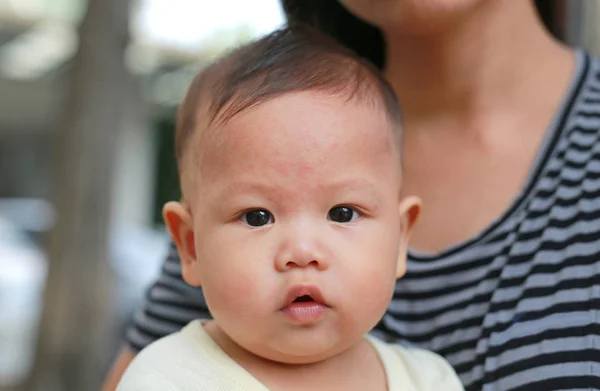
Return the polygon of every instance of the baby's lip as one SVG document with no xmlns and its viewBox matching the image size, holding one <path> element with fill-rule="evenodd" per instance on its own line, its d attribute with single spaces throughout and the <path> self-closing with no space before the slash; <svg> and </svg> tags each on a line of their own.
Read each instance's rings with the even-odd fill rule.
<svg viewBox="0 0 600 391">
<path fill-rule="evenodd" d="M 316 303 L 328 307 L 328 305 L 325 300 L 321 291 L 316 285 L 298 284 L 293 286 L 289 289 L 282 307 L 283 308 L 290 306 L 297 299 L 304 296 L 308 296 Z"/>
</svg>

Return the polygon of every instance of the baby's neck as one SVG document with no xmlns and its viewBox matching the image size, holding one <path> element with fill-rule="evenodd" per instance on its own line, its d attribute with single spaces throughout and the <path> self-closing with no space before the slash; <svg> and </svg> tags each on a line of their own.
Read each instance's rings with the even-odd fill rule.
<svg viewBox="0 0 600 391">
<path fill-rule="evenodd" d="M 377 353 L 371 344 L 364 337 L 350 348 L 335 356 L 319 362 L 307 364 L 288 364 L 267 360 L 248 351 L 239 346 L 226 335 L 215 322 L 211 321 L 205 324 L 205 330 L 211 337 L 229 356 L 270 390 L 284 390 L 288 391 L 312 389 L 325 390 L 365 390 L 387 390 L 385 371 Z"/>
</svg>

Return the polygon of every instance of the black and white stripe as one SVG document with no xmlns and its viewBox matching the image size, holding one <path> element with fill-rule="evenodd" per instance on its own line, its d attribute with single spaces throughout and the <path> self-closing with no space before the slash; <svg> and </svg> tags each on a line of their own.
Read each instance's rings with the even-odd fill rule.
<svg viewBox="0 0 600 391">
<path fill-rule="evenodd" d="M 393 302 L 381 325 L 397 340 L 414 343 L 438 352 L 446 357 L 458 372 L 467 390 L 517 390 L 600 389 L 600 177 L 600 62 L 580 53 L 578 71 L 562 107 L 546 137 L 524 189 L 509 210 L 489 228 L 472 240 L 436 255 L 411 254 L 407 276 L 398 283 Z"/>
<path fill-rule="evenodd" d="M 467 390 L 600 390 L 600 61 L 578 52 L 578 69 L 569 91 L 541 147 L 524 189 L 504 215 L 475 238 L 435 255 L 410 254 L 407 275 L 398 283 L 393 300 L 377 331 L 392 341 L 414 344 L 436 351 L 447 358 L 459 374 Z M 129 342 L 135 349 L 140 349 L 157 338 L 177 330 L 193 319 L 209 316 L 201 291 L 187 286 L 181 279 L 179 261 L 172 248 L 159 281 L 149 290 L 147 302 L 129 332 Z"/>
<path fill-rule="evenodd" d="M 157 339 L 178 331 L 194 319 L 208 319 L 210 315 L 201 290 L 190 286 L 182 280 L 180 261 L 175 247 L 172 243 L 159 279 L 148 290 L 143 308 L 135 314 L 133 324 L 127 332 L 127 338 L 130 345 L 134 350 L 138 351 Z"/>
</svg>

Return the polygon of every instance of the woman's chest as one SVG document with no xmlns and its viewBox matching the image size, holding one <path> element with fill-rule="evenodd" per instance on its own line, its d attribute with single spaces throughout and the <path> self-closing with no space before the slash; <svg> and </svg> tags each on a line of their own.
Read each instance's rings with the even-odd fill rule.
<svg viewBox="0 0 600 391">
<path fill-rule="evenodd" d="M 600 379 L 600 363 L 596 353 L 600 346 L 600 213 L 592 213 L 587 219 L 562 216 L 554 204 L 551 211 L 538 219 L 532 212 L 533 218 L 505 223 L 505 231 L 501 229 L 478 243 L 441 259 L 413 258 L 409 261 L 409 273 L 400 281 L 385 320 L 386 326 L 397 339 L 409 341 L 442 354 L 454 367 L 466 385 L 473 385 L 474 389 L 510 389 L 531 381 L 552 379 L 564 381 L 569 378 L 590 376 Z M 539 389 L 551 389 L 540 384 Z M 595 206 L 600 212 L 600 201 Z"/>
</svg>

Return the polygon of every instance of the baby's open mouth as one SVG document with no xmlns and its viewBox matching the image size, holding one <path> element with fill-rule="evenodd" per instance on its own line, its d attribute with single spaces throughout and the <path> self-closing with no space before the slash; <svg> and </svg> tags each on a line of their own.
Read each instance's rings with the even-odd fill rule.
<svg viewBox="0 0 600 391">
<path fill-rule="evenodd" d="M 292 302 L 295 303 L 312 302 L 316 301 L 310 296 L 308 295 L 304 295 L 297 298 Z"/>
<path fill-rule="evenodd" d="M 285 308 L 289 306 L 302 307 L 317 305 L 328 307 L 327 303 L 324 299 L 320 289 L 315 285 L 302 285 L 298 284 L 289 289 L 285 299 L 282 302 L 282 308 Z"/>
<path fill-rule="evenodd" d="M 281 310 L 285 317 L 294 324 L 301 325 L 305 325 L 314 324 L 320 321 L 327 313 L 330 308 L 326 303 L 320 290 L 316 285 L 296 285 L 289 290 L 284 305 Z"/>
</svg>

